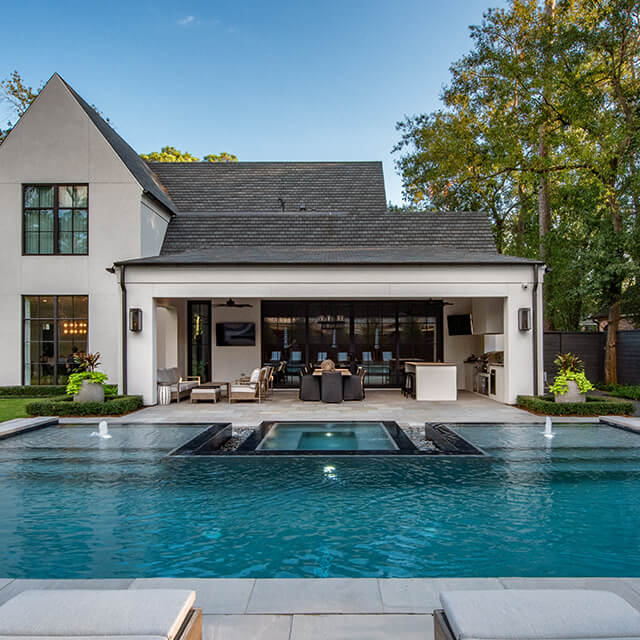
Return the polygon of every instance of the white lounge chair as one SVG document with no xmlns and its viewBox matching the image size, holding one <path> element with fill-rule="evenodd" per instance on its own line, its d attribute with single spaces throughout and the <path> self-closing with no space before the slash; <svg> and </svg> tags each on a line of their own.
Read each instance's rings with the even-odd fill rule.
<svg viewBox="0 0 640 640">
<path fill-rule="evenodd" d="M 101 640 L 117 638 L 123 640 L 202 640 L 202 611 L 193 607 L 196 595 L 194 591 L 165 589 L 145 590 L 32 590 L 23 592 L 0 606 L 0 638 L 10 637 L 22 640 L 66 639 Z"/>
<path fill-rule="evenodd" d="M 596 640 L 638 640 L 640 636 L 640 612 L 616 594 L 606 591 L 571 589 L 506 590 L 489 591 L 459 591 L 441 592 L 440 597 L 443 609 L 434 612 L 434 624 L 435 640 Z"/>
</svg>

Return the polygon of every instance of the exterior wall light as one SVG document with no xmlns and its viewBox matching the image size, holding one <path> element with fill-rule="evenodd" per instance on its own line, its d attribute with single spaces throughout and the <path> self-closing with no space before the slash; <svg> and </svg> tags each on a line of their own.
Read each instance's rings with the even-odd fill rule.
<svg viewBox="0 0 640 640">
<path fill-rule="evenodd" d="M 520 331 L 527 331 L 531 330 L 531 308 L 519 308 L 518 311 L 518 327 Z"/>
<path fill-rule="evenodd" d="M 142 309 L 138 308 L 130 308 L 129 311 L 129 330 L 132 332 L 142 332 Z"/>
</svg>

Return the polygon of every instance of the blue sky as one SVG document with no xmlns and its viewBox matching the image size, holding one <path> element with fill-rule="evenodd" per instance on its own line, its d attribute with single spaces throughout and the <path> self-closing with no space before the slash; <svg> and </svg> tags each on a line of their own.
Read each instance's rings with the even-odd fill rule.
<svg viewBox="0 0 640 640">
<path fill-rule="evenodd" d="M 0 44 L 0 78 L 17 69 L 29 84 L 37 85 L 57 70 L 80 94 L 109 117 L 120 134 L 139 152 L 153 151 L 168 143 L 199 156 L 224 151 L 236 154 L 240 160 L 383 160 L 388 199 L 398 204 L 401 200 L 401 181 L 395 170 L 391 150 L 399 137 L 394 124 L 405 116 L 437 109 L 442 86 L 449 80 L 448 66 L 470 48 L 468 25 L 478 23 L 487 7 L 505 4 L 503 0 L 361 0 L 181 2 L 122 0 L 100 3 L 23 0 L 3 7 L 3 34 Z M 6 106 L 1 105 L 0 116 L 6 121 Z"/>
</svg>

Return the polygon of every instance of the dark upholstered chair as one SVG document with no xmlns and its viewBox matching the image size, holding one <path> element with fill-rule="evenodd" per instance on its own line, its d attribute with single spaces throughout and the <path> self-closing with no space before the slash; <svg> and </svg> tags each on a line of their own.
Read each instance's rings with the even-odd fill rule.
<svg viewBox="0 0 640 640">
<path fill-rule="evenodd" d="M 344 401 L 360 401 L 364 399 L 364 379 L 365 371 L 361 367 L 358 367 L 354 375 L 344 377 L 343 392 Z"/>
<path fill-rule="evenodd" d="M 309 371 L 307 367 L 304 367 L 300 373 L 299 398 L 304 401 L 320 401 L 320 376 L 313 376 Z"/>
<path fill-rule="evenodd" d="M 341 373 L 331 372 L 324 371 L 322 375 L 321 390 L 321 398 L 324 403 L 339 403 L 343 401 L 343 377 Z"/>
</svg>

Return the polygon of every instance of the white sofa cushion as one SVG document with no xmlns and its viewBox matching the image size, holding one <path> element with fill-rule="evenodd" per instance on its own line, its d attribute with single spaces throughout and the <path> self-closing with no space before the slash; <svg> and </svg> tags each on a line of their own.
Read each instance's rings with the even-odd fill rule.
<svg viewBox="0 0 640 640">
<path fill-rule="evenodd" d="M 256 389 L 256 384 L 231 384 L 231 393 L 246 393 L 251 395 L 255 395 Z"/>
<path fill-rule="evenodd" d="M 508 590 L 490 591 L 459 591 L 441 592 L 440 599 L 445 613 L 456 640 L 543 640 L 640 639 L 640 612 L 614 593 L 606 591 L 571 589 Z"/>
<path fill-rule="evenodd" d="M 173 640 L 195 602 L 195 592 L 187 590 L 154 589 L 150 590 L 36 590 L 26 591 L 13 598 L 0 607 L 0 636 L 41 637 L 61 636 L 67 638 L 94 637 L 157 637 Z"/>
</svg>

